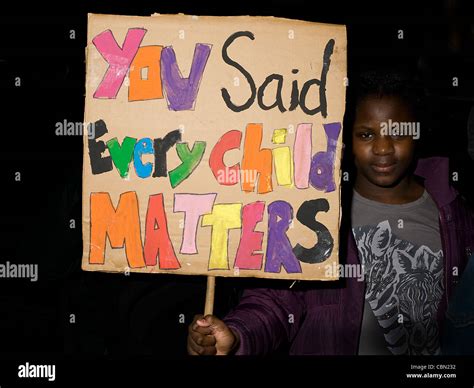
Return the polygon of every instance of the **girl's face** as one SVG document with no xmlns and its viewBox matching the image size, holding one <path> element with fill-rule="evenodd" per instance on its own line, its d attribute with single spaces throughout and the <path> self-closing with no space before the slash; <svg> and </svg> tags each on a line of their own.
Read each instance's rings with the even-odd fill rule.
<svg viewBox="0 0 474 388">
<path fill-rule="evenodd" d="M 393 96 L 378 97 L 374 96 L 368 96 L 358 103 L 352 134 L 353 140 L 353 150 L 357 172 L 358 184 L 367 189 L 378 187 L 389 188 L 395 186 L 407 176 L 414 157 L 415 141 L 412 136 L 394 136 L 382 130 L 384 124 L 388 126 L 390 119 L 392 123 L 414 122 L 415 119 L 409 108 L 399 97 Z"/>
</svg>

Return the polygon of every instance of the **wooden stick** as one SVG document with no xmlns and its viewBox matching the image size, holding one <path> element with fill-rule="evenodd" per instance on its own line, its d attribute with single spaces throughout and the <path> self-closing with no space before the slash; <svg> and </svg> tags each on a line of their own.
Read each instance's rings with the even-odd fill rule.
<svg viewBox="0 0 474 388">
<path fill-rule="evenodd" d="M 214 301 L 215 287 L 215 277 L 213 276 L 208 276 L 207 279 L 207 287 L 206 292 L 205 307 L 204 316 L 213 314 Z"/>
</svg>

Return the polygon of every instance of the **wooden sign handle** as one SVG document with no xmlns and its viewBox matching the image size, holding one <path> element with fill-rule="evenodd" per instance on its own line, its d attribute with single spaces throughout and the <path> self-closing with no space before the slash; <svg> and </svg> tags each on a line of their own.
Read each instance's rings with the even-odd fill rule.
<svg viewBox="0 0 474 388">
<path fill-rule="evenodd" d="M 207 285 L 206 294 L 205 305 L 204 316 L 213 314 L 214 301 L 215 285 L 215 277 L 213 276 L 208 276 L 207 279 Z"/>
</svg>

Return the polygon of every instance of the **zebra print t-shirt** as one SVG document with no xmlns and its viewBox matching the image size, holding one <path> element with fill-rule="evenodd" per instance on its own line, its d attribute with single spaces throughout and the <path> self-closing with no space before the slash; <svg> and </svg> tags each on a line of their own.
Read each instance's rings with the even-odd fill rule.
<svg viewBox="0 0 474 388">
<path fill-rule="evenodd" d="M 371 306 L 371 311 L 365 311 L 359 349 L 361 354 L 382 354 L 388 350 L 394 354 L 439 354 L 439 338 L 436 317 L 439 303 L 443 293 L 443 255 L 439 230 L 438 209 L 426 190 L 420 199 L 407 204 L 397 205 L 384 204 L 367 199 L 354 192 L 352 208 L 352 228 L 365 276 L 366 288 L 366 306 Z M 388 349 L 380 349 L 382 342 Z M 376 340 L 383 334 L 384 341 Z"/>
</svg>

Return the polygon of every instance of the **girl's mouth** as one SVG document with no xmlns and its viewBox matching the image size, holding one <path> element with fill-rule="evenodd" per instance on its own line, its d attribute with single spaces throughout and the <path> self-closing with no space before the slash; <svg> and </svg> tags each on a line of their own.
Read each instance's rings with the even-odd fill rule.
<svg viewBox="0 0 474 388">
<path fill-rule="evenodd" d="M 379 163 L 375 164 L 372 164 L 371 166 L 373 170 L 377 173 L 380 173 L 385 174 L 393 172 L 393 171 L 395 168 L 396 164 L 394 163 Z"/>
</svg>

